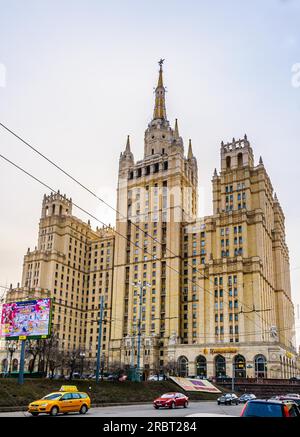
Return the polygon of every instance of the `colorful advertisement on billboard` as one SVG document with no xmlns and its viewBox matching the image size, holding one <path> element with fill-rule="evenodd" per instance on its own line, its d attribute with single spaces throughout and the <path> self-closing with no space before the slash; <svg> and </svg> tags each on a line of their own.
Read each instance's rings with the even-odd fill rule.
<svg viewBox="0 0 300 437">
<path fill-rule="evenodd" d="M 16 302 L 3 304 L 0 322 L 0 336 L 8 339 L 45 338 L 50 335 L 51 319 L 51 298 L 46 298 L 44 299 L 40 299 Z"/>
<path fill-rule="evenodd" d="M 186 391 L 210 392 L 213 393 L 220 393 L 220 390 L 218 389 L 211 383 L 207 380 L 189 378 L 177 377 L 170 377 L 171 381 L 172 380 L 183 389 Z"/>
</svg>

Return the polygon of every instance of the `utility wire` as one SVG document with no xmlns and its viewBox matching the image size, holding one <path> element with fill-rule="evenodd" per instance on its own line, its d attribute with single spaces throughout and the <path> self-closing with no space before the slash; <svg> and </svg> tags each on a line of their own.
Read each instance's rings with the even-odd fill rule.
<svg viewBox="0 0 300 437">
<path fill-rule="evenodd" d="M 58 191 L 51 187 L 47 184 L 15 163 L 3 155 L 1 153 L 0 156 L 1 158 L 28 176 L 54 193 L 58 194 Z M 95 216 L 74 202 L 72 202 L 74 206 L 100 223 L 105 227 L 109 228 L 105 223 Z M 126 239 L 132 245 L 139 248 L 145 252 L 151 254 L 147 249 L 141 247 L 136 243 L 132 242 L 128 237 L 115 230 L 113 231 L 121 237 Z M 204 291 L 205 291 L 214 296 L 214 295 L 211 291 L 206 289 L 207 288 L 202 287 L 194 281 L 187 278 L 192 284 L 197 286 Z M 174 268 L 170 265 L 166 263 L 166 267 L 167 267 L 175 272 L 180 276 L 180 272 Z M 256 321 L 244 314 L 251 322 L 255 324 L 260 328 L 262 328 L 256 322 Z M 246 307 L 251 308 L 239 299 L 236 299 L 240 302 Z M 269 323 L 258 314 L 257 315 L 267 324 Z M 157 258 L 153 258 L 151 259 L 157 261 Z M 224 291 L 229 294 L 225 289 Z M 146 261 L 151 261 L 150 259 Z M 209 281 L 212 282 L 214 281 Z"/>
<path fill-rule="evenodd" d="M 117 209 L 112 206 L 107 202 L 95 194 L 92 190 L 87 187 L 76 178 L 74 177 L 60 166 L 41 152 L 35 147 L 18 135 L 13 131 L 7 127 L 7 126 L 0 122 L 0 126 L 1 126 L 7 131 L 36 153 L 55 167 L 64 174 L 97 199 L 118 214 L 118 215 L 127 220 L 128 218 L 122 214 Z M 162 246 L 163 243 L 159 241 L 154 237 L 130 220 L 130 223 L 134 225 L 138 230 L 143 232 L 144 234 L 148 236 L 154 241 Z M 207 279 L 213 284 L 214 284 L 212 280 L 208 277 L 204 275 L 199 269 L 197 269 L 198 273 L 205 279 Z M 174 256 L 179 256 L 166 247 L 166 250 Z M 267 324 L 269 323 L 266 320 L 258 314 L 259 318 Z M 251 309 L 247 304 L 245 305 L 239 298 L 238 301 L 242 303 L 247 308 Z M 189 264 L 190 267 L 194 268 L 193 264 Z M 132 244 L 137 245 L 133 241 Z M 144 248 L 143 250 L 147 252 Z M 228 292 L 225 290 L 226 294 Z"/>
</svg>

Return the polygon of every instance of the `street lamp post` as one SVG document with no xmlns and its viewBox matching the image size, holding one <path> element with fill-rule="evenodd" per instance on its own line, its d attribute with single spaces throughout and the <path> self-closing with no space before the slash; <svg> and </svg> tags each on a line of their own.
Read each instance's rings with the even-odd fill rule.
<svg viewBox="0 0 300 437">
<path fill-rule="evenodd" d="M 81 375 L 80 376 L 82 377 L 84 366 L 84 362 L 85 354 L 84 352 L 80 352 L 80 355 L 79 353 L 81 360 L 81 373 L 80 371 Z"/>
<path fill-rule="evenodd" d="M 104 303 L 104 297 L 105 296 L 101 295 L 100 300 L 100 313 L 99 324 L 98 339 L 97 352 L 96 371 L 96 380 L 97 384 L 99 382 L 100 368 L 101 351 L 102 341 L 102 325 L 103 321 Z"/>
<path fill-rule="evenodd" d="M 232 368 L 232 392 L 234 392 L 235 375 L 235 363 L 233 359 Z"/>
<path fill-rule="evenodd" d="M 141 321 L 142 307 L 144 291 L 145 286 L 151 287 L 151 284 L 147 283 L 144 285 L 142 281 L 138 281 L 137 284 L 133 283 L 134 286 L 139 288 L 139 307 L 138 328 L 138 332 L 137 353 L 137 381 L 140 382 L 141 380 L 140 369 L 140 365 L 141 345 Z"/>
<path fill-rule="evenodd" d="M 104 373 L 105 361 L 105 356 L 106 358 L 104 351 L 101 356 L 101 379 L 103 380 Z"/>
</svg>

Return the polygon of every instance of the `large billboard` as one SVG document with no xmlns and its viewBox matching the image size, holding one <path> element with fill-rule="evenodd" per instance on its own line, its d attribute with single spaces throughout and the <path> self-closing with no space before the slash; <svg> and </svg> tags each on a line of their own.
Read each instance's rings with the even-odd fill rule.
<svg viewBox="0 0 300 437">
<path fill-rule="evenodd" d="M 222 392 L 218 389 L 212 384 L 207 380 L 203 379 L 184 378 L 182 377 L 170 377 L 171 381 L 172 380 L 183 389 L 186 391 L 195 391 L 217 393 Z"/>
<path fill-rule="evenodd" d="M 0 336 L 9 339 L 41 338 L 45 338 L 50 335 L 51 323 L 51 300 L 49 297 L 44 299 L 40 299 L 16 302 L 3 304 L 0 322 Z"/>
</svg>

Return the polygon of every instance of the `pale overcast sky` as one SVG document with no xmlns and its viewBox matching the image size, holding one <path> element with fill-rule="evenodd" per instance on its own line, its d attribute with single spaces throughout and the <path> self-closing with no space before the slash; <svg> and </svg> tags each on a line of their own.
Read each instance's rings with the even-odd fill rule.
<svg viewBox="0 0 300 437">
<path fill-rule="evenodd" d="M 114 205 L 119 155 L 129 133 L 135 159 L 141 159 L 143 154 L 143 135 L 153 111 L 153 88 L 156 84 L 159 58 L 165 58 L 164 75 L 167 88 L 167 115 L 172 124 L 178 118 L 180 133 L 186 142 L 192 137 L 193 149 L 198 161 L 200 195 L 200 215 L 211 214 L 211 179 L 214 168 L 220 169 L 220 142 L 242 137 L 246 132 L 253 147 L 256 165 L 261 154 L 285 214 L 287 241 L 289 245 L 293 296 L 295 304 L 296 326 L 300 325 L 298 306 L 300 302 L 300 248 L 298 236 L 300 206 L 299 197 L 300 78 L 296 74 L 300 60 L 300 0 L 232 0 L 138 1 L 10 0 L 0 0 L 0 121 L 14 130 Z M 36 245 L 38 226 L 44 189 L 0 159 L 0 286 L 21 281 L 23 255 Z M 95 200 L 27 149 L 0 127 L 0 152 L 31 171 L 106 222 L 115 223 L 114 212 L 100 206 Z M 75 214 L 87 221 L 83 214 L 74 210 Z"/>
</svg>

